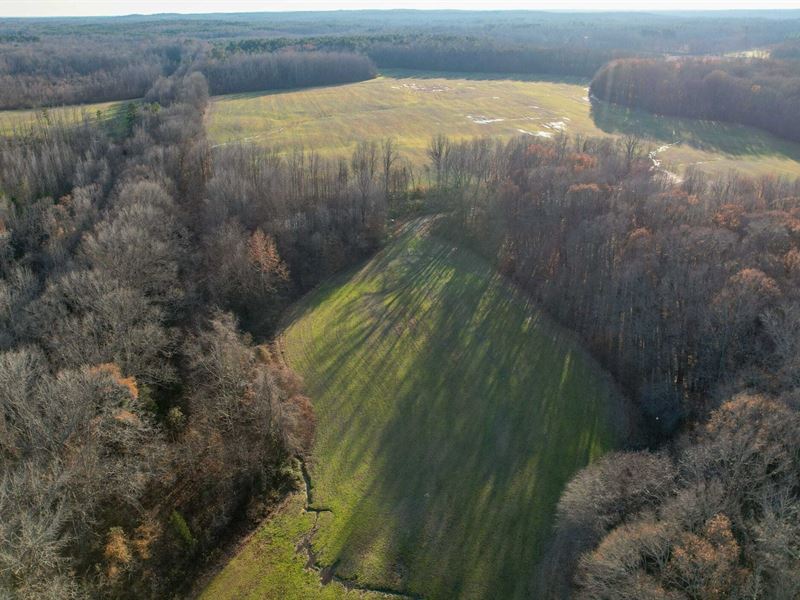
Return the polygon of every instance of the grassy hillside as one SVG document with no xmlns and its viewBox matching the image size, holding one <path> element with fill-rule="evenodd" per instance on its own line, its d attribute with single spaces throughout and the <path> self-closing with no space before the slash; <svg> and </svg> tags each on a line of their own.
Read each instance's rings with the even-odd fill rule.
<svg viewBox="0 0 800 600">
<path fill-rule="evenodd" d="M 425 160 L 425 149 L 433 134 L 442 133 L 454 138 L 489 136 L 507 137 L 523 134 L 550 136 L 561 131 L 588 136 L 637 134 L 651 138 L 655 147 L 673 144 L 658 155 L 665 166 L 679 172 L 692 163 L 709 172 L 725 172 L 734 167 L 752 175 L 775 174 L 800 176 L 800 146 L 748 127 L 727 124 L 663 117 L 604 104 L 592 105 L 587 96 L 589 82 L 575 79 L 538 80 L 530 77 L 513 78 L 479 75 L 389 71 L 378 79 L 348 85 L 283 92 L 239 94 L 215 98 L 208 122 L 210 137 L 217 145 L 245 139 L 271 146 L 291 147 L 298 144 L 327 156 L 350 151 L 356 142 L 395 136 L 406 155 L 419 165 Z"/>
<path fill-rule="evenodd" d="M 306 568 L 308 557 L 301 547 L 303 543 L 315 530 L 316 515 L 305 511 L 305 494 L 291 495 L 281 510 L 250 538 L 236 555 L 202 593 L 201 600 L 235 599 L 240 600 L 350 600 L 381 600 L 383 595 L 350 591 L 335 581 L 323 586 L 318 572 Z"/>
<path fill-rule="evenodd" d="M 609 423 L 625 421 L 622 401 L 602 371 L 578 347 L 571 336 L 555 326 L 522 296 L 516 294 L 481 258 L 429 234 L 429 222 L 417 222 L 362 268 L 325 284 L 299 303 L 282 340 L 288 362 L 304 377 L 318 417 L 318 435 L 311 464 L 312 506 L 333 511 L 321 513 L 311 539 L 320 565 L 334 565 L 336 575 L 367 587 L 409 591 L 431 599 L 484 598 L 529 598 L 534 565 L 547 536 L 560 490 L 573 472 L 617 443 Z M 290 577 L 306 586 L 313 573 L 301 570 L 305 559 L 289 551 L 277 555 L 267 538 L 290 550 L 311 527 L 313 517 L 294 507 L 281 526 L 272 521 L 257 537 L 264 550 L 248 545 L 213 582 L 205 598 L 315 598 L 308 587 L 287 596 L 280 582 Z M 334 581 L 324 592 L 340 595 L 346 590 Z"/>
</svg>

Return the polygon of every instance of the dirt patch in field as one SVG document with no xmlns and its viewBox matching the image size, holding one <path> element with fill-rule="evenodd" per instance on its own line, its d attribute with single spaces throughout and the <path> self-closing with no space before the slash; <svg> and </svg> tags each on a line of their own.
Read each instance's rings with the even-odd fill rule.
<svg viewBox="0 0 800 600">
<path fill-rule="evenodd" d="M 400 90 L 405 89 L 417 92 L 432 93 L 438 93 L 452 91 L 452 88 L 442 85 L 435 85 L 427 86 L 411 82 L 413 83 L 403 83 L 399 85 L 394 85 L 390 88 Z"/>
</svg>

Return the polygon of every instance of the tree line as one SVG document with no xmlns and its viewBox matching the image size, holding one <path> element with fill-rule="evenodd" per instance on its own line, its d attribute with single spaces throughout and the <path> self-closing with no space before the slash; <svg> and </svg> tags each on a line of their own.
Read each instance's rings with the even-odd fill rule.
<svg viewBox="0 0 800 600">
<path fill-rule="evenodd" d="M 628 51 L 565 44 L 554 47 L 542 47 L 530 44 L 469 36 L 411 34 L 384 34 L 372 36 L 353 36 L 333 37 L 253 39 L 237 40 L 215 45 L 210 53 L 217 56 L 253 55 L 287 49 L 300 50 L 360 52 L 373 60 L 378 67 L 461 72 L 567 75 L 590 77 L 605 63 L 616 58 L 629 55 Z"/>
<path fill-rule="evenodd" d="M 259 81 L 279 82 L 278 87 L 289 87 L 288 81 L 307 81 L 309 86 L 368 79 L 370 68 L 351 54 L 362 54 L 382 68 L 562 75 L 589 77 L 609 61 L 625 57 L 723 52 L 790 40 L 775 49 L 775 57 L 792 45 L 791 35 L 797 31 L 797 20 L 767 15 L 758 21 L 729 15 L 700 17 L 617 14 L 562 14 L 527 11 L 471 12 L 427 11 L 423 13 L 392 11 L 379 14 L 367 12 L 342 13 L 192 17 L 161 16 L 96 19 L 15 20 L 0 24 L 0 110 L 140 98 L 158 78 L 172 75 L 176 68 L 197 62 L 213 88 L 233 92 L 258 90 Z M 310 54 L 294 74 L 269 65 L 299 59 L 299 52 Z M 342 54 L 338 65 L 316 52 Z M 258 59 L 239 59 L 238 54 L 269 55 Z M 280 55 L 290 50 L 292 60 Z"/>
<path fill-rule="evenodd" d="M 650 450 L 614 453 L 578 473 L 559 501 L 555 535 L 540 567 L 540 597 L 603 599 L 644 598 L 794 598 L 800 591 L 798 511 L 800 507 L 800 456 L 795 445 L 800 433 L 800 411 L 796 396 L 799 336 L 800 183 L 767 176 L 755 181 L 733 174 L 711 179 L 690 170 L 679 183 L 652 168 L 639 139 L 607 140 L 561 139 L 533 143 L 526 137 L 504 144 L 484 140 L 456 143 L 438 136 L 429 147 L 433 200 L 450 213 L 440 221 L 440 232 L 471 245 L 495 261 L 501 271 L 536 298 L 547 311 L 575 331 L 640 406 L 642 432 Z"/>
<path fill-rule="evenodd" d="M 795 38 L 786 41 L 774 47 L 770 52 L 770 58 L 777 60 L 800 60 L 800 39 Z"/>
<path fill-rule="evenodd" d="M 366 80 L 376 76 L 375 67 L 368 57 L 349 52 L 284 51 L 270 53 L 215 56 L 206 44 L 191 40 L 173 43 L 124 41 L 115 45 L 94 41 L 85 42 L 76 38 L 65 44 L 42 43 L 27 45 L 0 46 L 0 110 L 98 102 L 140 98 L 162 85 L 172 76 L 182 76 L 192 71 L 203 72 L 212 94 L 217 94 L 338 84 Z"/>
<path fill-rule="evenodd" d="M 170 43 L 131 43 L 115 44 L 76 37 L 60 43 L 45 41 L 29 44 L 0 44 L 0 109 L 11 109 L 141 98 L 158 77 L 172 74 L 180 62 L 182 51 L 180 44 Z"/>
<path fill-rule="evenodd" d="M 798 62 L 755 59 L 704 59 L 629 59 L 614 61 L 601 68 L 593 78 L 590 89 L 591 94 L 603 100 L 660 114 L 738 123 L 759 128 L 792 141 L 800 141 L 800 66 Z"/>
<path fill-rule="evenodd" d="M 564 75 L 590 77 L 606 62 L 628 54 L 627 52 L 600 48 L 576 47 L 568 45 L 552 48 L 547 48 L 495 43 L 480 40 L 461 39 L 441 44 L 438 40 L 409 44 L 377 44 L 368 50 L 368 54 L 380 67 L 488 73 L 510 73 Z"/>
<path fill-rule="evenodd" d="M 282 51 L 273 53 L 251 54 L 235 54 L 217 58 L 208 58 L 197 66 L 207 78 L 212 95 L 253 91 L 296 88 L 356 82 L 374 78 L 378 74 L 371 60 L 365 56 L 346 52 L 312 52 Z"/>
<path fill-rule="evenodd" d="M 119 140 L 89 118 L 76 125 L 45 120 L 0 141 L 0 591 L 15 598 L 105 597 L 160 598 L 187 591 L 196 575 L 241 524 L 256 522 L 298 482 L 293 460 L 309 448 L 315 427 L 311 405 L 270 339 L 280 313 L 291 300 L 324 277 L 373 251 L 382 239 L 388 195 L 406 188 L 400 165 L 391 160 L 386 178 L 381 165 L 384 149 L 372 143 L 358 147 L 350 160 L 330 161 L 299 151 L 286 156 L 241 145 L 209 149 L 202 122 L 209 95 L 204 76 L 195 71 L 160 79 L 132 115 L 129 131 Z"/>
<path fill-rule="evenodd" d="M 294 39 L 329 37 L 356 37 L 429 35 L 488 39 L 498 42 L 545 48 L 575 46 L 625 50 L 640 53 L 688 54 L 693 55 L 728 52 L 772 45 L 797 36 L 799 16 L 796 11 L 762 10 L 756 15 L 743 11 L 647 13 L 643 12 L 554 12 L 531 10 L 421 10 L 355 10 L 345 11 L 187 15 L 130 15 L 122 17 L 103 17 L 28 19 L 7 19 L 0 23 L 0 39 L 22 42 L 39 40 L 64 41 L 71 37 L 126 41 L 178 40 L 182 39 L 207 40 L 222 44 L 245 39 Z"/>
</svg>

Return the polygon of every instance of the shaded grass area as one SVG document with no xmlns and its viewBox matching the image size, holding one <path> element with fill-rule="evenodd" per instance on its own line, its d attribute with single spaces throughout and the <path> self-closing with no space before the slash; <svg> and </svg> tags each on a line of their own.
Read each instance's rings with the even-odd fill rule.
<svg viewBox="0 0 800 600">
<path fill-rule="evenodd" d="M 300 145 L 326 156 L 346 154 L 360 141 L 395 137 L 401 150 L 418 167 L 426 162 L 426 148 L 433 134 L 443 133 L 454 139 L 492 136 L 506 139 L 518 135 L 557 135 L 558 131 L 589 136 L 636 134 L 649 138 L 654 146 L 677 143 L 660 154 L 666 168 L 681 172 L 692 163 L 707 172 L 720 173 L 736 167 L 751 175 L 775 174 L 800 177 L 800 146 L 752 128 L 729 124 L 659 116 L 588 100 L 588 79 L 387 70 L 377 79 L 347 85 L 270 93 L 239 94 L 214 98 L 207 127 L 215 145 L 245 140 L 269 146 L 288 148 Z"/>
<path fill-rule="evenodd" d="M 752 127 L 728 123 L 657 115 L 592 99 L 591 115 L 598 128 L 608 134 L 639 135 L 658 142 L 677 144 L 662 153 L 660 157 L 682 169 L 692 164 L 705 171 L 719 172 L 734 168 L 751 175 L 775 174 L 795 177 L 800 176 L 800 145 Z"/>
<path fill-rule="evenodd" d="M 314 537 L 313 546 L 321 565 L 334 565 L 337 575 L 365 586 L 411 592 L 429 598 L 531 598 L 534 566 L 549 532 L 555 504 L 566 481 L 575 471 L 618 443 L 610 422 L 625 422 L 621 399 L 607 377 L 566 332 L 553 325 L 535 306 L 509 288 L 484 260 L 429 234 L 424 220 L 409 229 L 360 270 L 322 285 L 296 307 L 291 324 L 285 329 L 284 346 L 288 362 L 304 377 L 317 414 L 318 432 L 311 469 L 314 507 L 333 510 Z M 273 576 L 255 568 L 248 575 L 257 579 Z"/>
</svg>

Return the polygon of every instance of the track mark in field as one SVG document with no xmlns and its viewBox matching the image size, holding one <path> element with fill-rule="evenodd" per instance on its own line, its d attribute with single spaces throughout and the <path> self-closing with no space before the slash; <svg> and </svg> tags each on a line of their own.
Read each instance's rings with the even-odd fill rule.
<svg viewBox="0 0 800 600">
<path fill-rule="evenodd" d="M 386 587 L 365 585 L 351 579 L 344 578 L 336 574 L 336 568 L 339 560 L 328 566 L 322 566 L 317 563 L 317 555 L 313 548 L 313 541 L 319 529 L 319 517 L 321 513 L 334 513 L 330 508 L 315 508 L 311 506 L 313 502 L 312 481 L 305 460 L 299 458 L 305 491 L 305 511 L 315 515 L 314 522 L 311 528 L 301 539 L 296 548 L 296 552 L 306 554 L 306 568 L 319 574 L 321 584 L 326 585 L 335 582 L 352 591 L 367 592 L 374 594 L 378 594 L 387 598 L 394 598 L 410 600 L 425 600 L 422 596 L 399 591 Z"/>
<path fill-rule="evenodd" d="M 656 149 L 649 152 L 648 157 L 652 163 L 652 167 L 654 170 L 663 174 L 669 179 L 678 184 L 682 182 L 682 178 L 676 174 L 662 167 L 662 160 L 658 158 L 659 154 L 678 144 L 680 142 L 675 142 L 667 144 L 661 146 Z"/>
<path fill-rule="evenodd" d="M 489 117 L 482 115 L 467 115 L 467 119 L 474 123 L 479 125 L 483 125 L 505 121 L 507 119 L 499 117 L 495 118 Z"/>
</svg>

